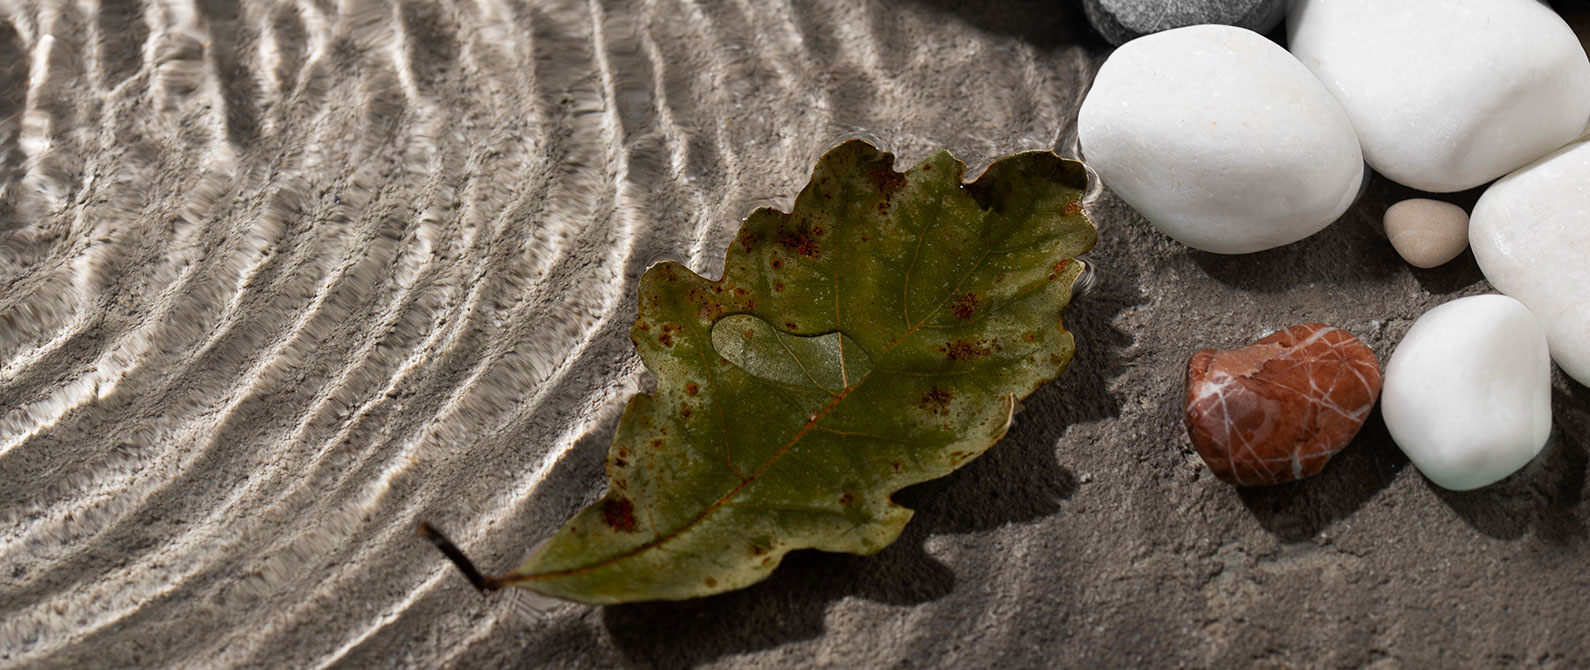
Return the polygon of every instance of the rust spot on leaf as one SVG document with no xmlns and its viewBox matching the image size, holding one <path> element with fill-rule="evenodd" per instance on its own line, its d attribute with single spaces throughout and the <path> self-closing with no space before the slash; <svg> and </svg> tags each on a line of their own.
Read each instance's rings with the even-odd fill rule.
<svg viewBox="0 0 1590 670">
<path fill-rule="evenodd" d="M 749 252 L 753 251 L 756 240 L 755 235 L 751 233 L 747 233 L 740 238 L 740 241 L 745 252 Z"/>
<path fill-rule="evenodd" d="M 1051 272 L 1048 278 L 1051 280 L 1055 280 L 1064 272 L 1069 265 L 1071 261 L 1070 259 L 1064 259 L 1054 264 L 1051 268 Z"/>
<path fill-rule="evenodd" d="M 954 396 L 950 392 L 934 386 L 919 399 L 918 407 L 934 414 L 942 413 L 946 415 L 949 413 L 948 406 Z"/>
<path fill-rule="evenodd" d="M 797 329 L 797 323 L 790 321 L 788 321 L 783 324 L 788 330 L 793 331 Z"/>
<path fill-rule="evenodd" d="M 853 504 L 854 498 L 852 494 L 847 492 L 848 493 L 843 494 L 839 500 L 839 504 L 846 506 Z"/>
<path fill-rule="evenodd" d="M 699 388 L 697 384 L 692 382 L 685 385 L 685 393 L 689 396 L 695 396 L 699 393 Z"/>
<path fill-rule="evenodd" d="M 958 451 L 950 453 L 951 463 L 952 467 L 959 465 L 972 455 L 970 452 Z"/>
<path fill-rule="evenodd" d="M 891 463 L 892 468 L 895 474 L 899 474 L 901 472 L 903 465 L 900 461 L 896 461 Z"/>
<path fill-rule="evenodd" d="M 1064 359 L 1060 356 L 1056 354 L 1050 354 L 1050 360 L 1051 364 L 1058 365 L 1064 362 Z"/>
<path fill-rule="evenodd" d="M 710 577 L 706 577 L 703 581 L 704 585 L 710 588 L 714 588 L 717 584 L 717 579 Z"/>
<path fill-rule="evenodd" d="M 960 340 L 939 348 L 952 360 L 965 360 L 989 355 L 991 352 L 985 340 Z"/>
<path fill-rule="evenodd" d="M 733 290 L 734 294 L 739 297 L 742 297 L 748 294 L 748 291 L 742 287 L 735 287 Z"/>
<path fill-rule="evenodd" d="M 680 416 L 687 419 L 691 417 L 693 412 L 692 408 L 685 402 L 681 402 L 680 411 Z"/>
<path fill-rule="evenodd" d="M 890 165 L 881 164 L 868 172 L 868 177 L 878 191 L 887 197 L 895 191 L 903 187 L 906 183 L 905 176 L 894 171 Z"/>
<path fill-rule="evenodd" d="M 650 332 L 650 325 L 646 323 L 642 322 L 637 324 L 637 328 L 642 332 Z"/>
<path fill-rule="evenodd" d="M 814 227 L 812 231 L 814 235 L 820 237 L 824 235 L 826 231 L 823 227 L 819 226 Z"/>
<path fill-rule="evenodd" d="M 971 317 L 980 303 L 980 297 L 974 292 L 970 292 L 958 297 L 952 305 L 952 313 L 959 319 L 967 319 Z"/>
<path fill-rule="evenodd" d="M 771 267 L 774 269 L 780 269 L 784 266 L 783 260 L 777 257 L 773 257 L 770 262 Z"/>
<path fill-rule="evenodd" d="M 1023 340 L 1030 343 L 1035 342 L 1036 338 L 1036 333 L 1028 332 L 1023 335 Z"/>
<path fill-rule="evenodd" d="M 774 291 L 780 291 L 784 290 L 784 284 L 780 281 L 776 281 L 774 284 Z"/>
<path fill-rule="evenodd" d="M 1073 201 L 1064 205 L 1063 212 L 1064 215 L 1073 215 L 1081 211 L 1082 206 L 1078 201 Z"/>
<path fill-rule="evenodd" d="M 818 242 L 805 231 L 791 231 L 783 234 L 780 239 L 780 244 L 788 251 L 807 258 L 817 258 L 820 253 Z"/>
<path fill-rule="evenodd" d="M 636 528 L 636 523 L 633 512 L 633 504 L 629 500 L 622 498 L 610 498 L 604 501 L 602 509 L 602 519 L 604 524 L 615 530 L 623 532 L 634 532 Z"/>
<path fill-rule="evenodd" d="M 682 326 L 675 324 L 662 324 L 661 331 L 658 336 L 658 341 L 665 346 L 672 347 L 673 345 L 672 333 L 682 330 Z"/>
</svg>

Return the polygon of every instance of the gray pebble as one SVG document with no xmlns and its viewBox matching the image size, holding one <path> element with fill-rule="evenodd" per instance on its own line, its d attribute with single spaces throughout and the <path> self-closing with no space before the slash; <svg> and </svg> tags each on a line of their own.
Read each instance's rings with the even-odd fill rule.
<svg viewBox="0 0 1590 670">
<path fill-rule="evenodd" d="M 1084 0 L 1084 7 L 1090 23 L 1112 44 L 1118 45 L 1147 34 L 1185 26 L 1211 23 L 1238 26 L 1264 34 L 1274 29 L 1285 15 L 1286 5 L 1285 0 Z"/>
</svg>

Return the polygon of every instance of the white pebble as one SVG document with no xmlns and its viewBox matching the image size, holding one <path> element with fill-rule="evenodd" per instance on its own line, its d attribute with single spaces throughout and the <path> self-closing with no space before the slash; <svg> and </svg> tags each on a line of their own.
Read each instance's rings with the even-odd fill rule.
<svg viewBox="0 0 1590 670">
<path fill-rule="evenodd" d="M 1411 265 L 1421 268 L 1433 268 L 1451 261 L 1468 246 L 1469 215 L 1461 208 L 1450 203 L 1428 199 L 1415 198 L 1402 201 L 1390 206 L 1384 216 L 1384 229 L 1389 240 L 1401 257 Z"/>
<path fill-rule="evenodd" d="M 1484 295 L 1457 299 L 1434 308 L 1418 319 L 1396 348 L 1385 369 L 1381 400 L 1383 417 L 1393 439 L 1425 476 L 1442 488 L 1466 491 L 1493 483 L 1525 466 L 1544 447 L 1551 428 L 1550 363 L 1545 336 L 1538 320 L 1522 303 L 1503 295 Z"/>
<path fill-rule="evenodd" d="M 1553 357 L 1566 373 L 1577 381 L 1590 387 L 1590 142 L 1578 142 L 1500 180 L 1486 190 L 1474 208 L 1469 238 L 1479 266 L 1491 284 L 1499 291 L 1522 302 L 1542 320 Z"/>
<path fill-rule="evenodd" d="M 1395 182 L 1430 192 L 1453 192 L 1479 186 L 1565 145 L 1583 132 L 1590 117 L 1590 60 L 1572 30 L 1551 8 L 1536 0 L 1297 0 L 1288 17 L 1289 47 L 1341 102 L 1351 118 L 1370 166 Z"/>
<path fill-rule="evenodd" d="M 1085 157 L 1108 187 L 1162 232 L 1194 248 L 1224 254 L 1249 253 L 1284 245 L 1314 234 L 1336 220 L 1355 199 L 1364 176 L 1363 158 L 1351 124 L 1342 108 L 1308 70 L 1277 45 L 1254 32 L 1230 26 L 1200 25 L 1160 32 L 1133 40 L 1117 49 L 1101 67 L 1078 113 L 1078 136 Z"/>
</svg>

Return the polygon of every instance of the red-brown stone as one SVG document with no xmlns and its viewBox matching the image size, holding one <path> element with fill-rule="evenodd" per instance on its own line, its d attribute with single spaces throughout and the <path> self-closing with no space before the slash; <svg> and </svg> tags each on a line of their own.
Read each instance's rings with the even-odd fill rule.
<svg viewBox="0 0 1590 670">
<path fill-rule="evenodd" d="M 1185 417 L 1189 435 L 1201 458 L 1220 479 L 1235 485 L 1251 486 L 1281 484 L 1317 474 L 1359 431 L 1376 401 L 1381 385 L 1380 365 L 1373 351 L 1350 333 L 1324 324 L 1303 324 L 1277 332 L 1241 349 L 1199 351 L 1189 358 L 1186 383 Z"/>
</svg>

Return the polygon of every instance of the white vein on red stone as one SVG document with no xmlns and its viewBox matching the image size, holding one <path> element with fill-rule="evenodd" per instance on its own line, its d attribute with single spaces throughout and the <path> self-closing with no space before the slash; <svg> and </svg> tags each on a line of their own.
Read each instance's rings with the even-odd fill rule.
<svg viewBox="0 0 1590 670">
<path fill-rule="evenodd" d="M 1203 350 L 1189 358 L 1185 409 L 1188 432 L 1201 457 L 1218 477 L 1236 485 L 1270 485 L 1296 480 L 1318 473 L 1328 460 L 1348 444 L 1362 426 L 1379 394 L 1381 377 L 1378 361 L 1370 348 L 1346 331 L 1321 324 L 1303 324 L 1273 334 L 1248 346 L 1227 351 Z"/>
</svg>

